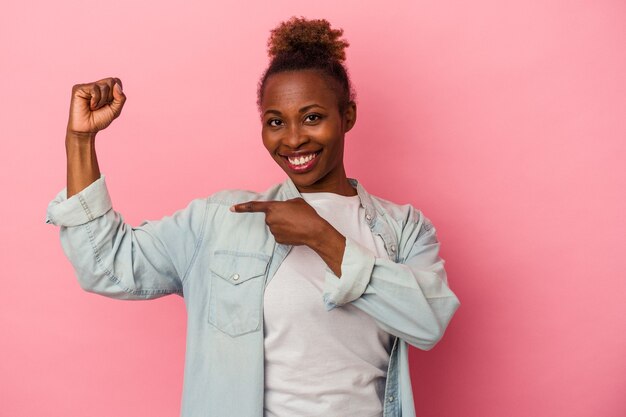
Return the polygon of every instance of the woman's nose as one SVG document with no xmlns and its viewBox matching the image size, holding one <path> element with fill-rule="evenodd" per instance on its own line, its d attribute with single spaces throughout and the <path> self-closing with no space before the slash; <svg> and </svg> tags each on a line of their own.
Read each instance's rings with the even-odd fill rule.
<svg viewBox="0 0 626 417">
<path fill-rule="evenodd" d="M 287 133 L 283 139 L 284 144 L 291 148 L 296 149 L 300 147 L 304 144 L 310 141 L 310 139 L 303 130 L 298 126 L 293 126 L 285 133 Z"/>
</svg>

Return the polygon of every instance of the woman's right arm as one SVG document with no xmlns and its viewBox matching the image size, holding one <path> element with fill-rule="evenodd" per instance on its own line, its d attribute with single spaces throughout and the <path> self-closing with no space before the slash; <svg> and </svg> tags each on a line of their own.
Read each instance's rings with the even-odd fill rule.
<svg viewBox="0 0 626 417">
<path fill-rule="evenodd" d="M 117 78 L 106 78 L 93 83 L 79 84 L 73 87 L 65 142 L 67 159 L 67 198 L 76 194 L 100 178 L 100 174 L 95 147 L 95 139 L 97 132 L 107 127 L 120 115 L 126 99 L 122 89 L 122 82 Z"/>
<path fill-rule="evenodd" d="M 119 299 L 141 299 L 154 298 L 174 293 L 182 295 L 182 283 L 189 268 L 201 238 L 206 211 L 206 200 L 195 200 L 187 208 L 156 222 L 146 222 L 138 227 L 132 227 L 125 223 L 121 215 L 112 209 L 111 202 L 104 179 L 100 174 L 95 149 L 95 134 L 109 125 L 120 114 L 126 98 L 122 91 L 121 82 L 116 78 L 108 78 L 92 83 L 73 86 L 66 138 L 67 164 L 67 189 L 59 193 L 49 206 L 47 222 L 60 226 L 61 243 L 66 255 L 74 267 L 81 287 L 87 291 Z"/>
</svg>

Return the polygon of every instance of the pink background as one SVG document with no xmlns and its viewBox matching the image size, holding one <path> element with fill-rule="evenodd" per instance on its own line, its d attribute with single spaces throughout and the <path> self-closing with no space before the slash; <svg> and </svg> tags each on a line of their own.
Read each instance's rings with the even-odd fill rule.
<svg viewBox="0 0 626 417">
<path fill-rule="evenodd" d="M 256 83 L 266 64 L 265 43 L 270 29 L 289 16 L 325 17 L 344 30 L 352 45 L 348 51 L 349 68 L 358 92 L 359 121 L 347 139 L 346 162 L 348 174 L 361 180 L 370 192 L 397 202 L 418 205 L 437 226 L 451 286 L 463 303 L 442 342 L 431 352 L 412 351 L 411 362 L 417 412 L 421 417 L 626 416 L 626 168 L 626 4 L 622 1 L 320 1 L 222 2 L 104 1 L 4 2 L 0 16 L 0 153 L 2 290 L 0 294 L 0 416 L 174 416 L 179 414 L 184 354 L 185 314 L 183 301 L 175 296 L 151 302 L 118 302 L 82 292 L 59 245 L 57 229 L 43 224 L 46 204 L 65 183 L 64 135 L 71 85 L 110 76 L 121 77 L 129 98 L 121 118 L 99 136 L 99 156 L 117 208 L 132 225 L 171 213 L 192 199 L 227 187 L 263 189 L 284 178 L 262 146 L 255 102 Z"/>
</svg>

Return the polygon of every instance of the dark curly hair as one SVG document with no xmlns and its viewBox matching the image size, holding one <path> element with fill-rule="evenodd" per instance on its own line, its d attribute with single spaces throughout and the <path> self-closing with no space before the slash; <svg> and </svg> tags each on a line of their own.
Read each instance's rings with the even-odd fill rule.
<svg viewBox="0 0 626 417">
<path fill-rule="evenodd" d="M 302 70 L 317 70 L 324 76 L 336 83 L 339 110 L 343 111 L 349 103 L 356 98 L 346 69 L 343 63 L 346 58 L 344 49 L 350 45 L 346 40 L 340 38 L 343 34 L 343 29 L 332 29 L 329 22 L 323 19 L 309 20 L 302 18 L 293 17 L 272 29 L 268 44 L 268 54 L 271 61 L 261 78 L 258 85 L 257 96 L 257 106 L 261 107 L 266 81 L 271 75 L 283 72 Z"/>
</svg>

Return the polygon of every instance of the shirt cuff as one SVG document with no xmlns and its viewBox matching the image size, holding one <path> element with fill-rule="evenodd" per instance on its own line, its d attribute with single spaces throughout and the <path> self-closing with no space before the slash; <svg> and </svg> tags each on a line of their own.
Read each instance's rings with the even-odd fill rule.
<svg viewBox="0 0 626 417">
<path fill-rule="evenodd" d="M 341 266 L 341 278 L 339 278 L 329 269 L 326 270 L 323 299 L 327 310 L 331 310 L 336 307 L 349 303 L 357 299 L 364 293 L 366 288 L 370 281 L 376 258 L 375 254 L 352 239 L 346 237 L 346 245 Z"/>
<path fill-rule="evenodd" d="M 46 223 L 61 226 L 76 226 L 84 224 L 108 212 L 112 207 L 110 197 L 106 185 L 104 176 L 103 176 L 78 193 L 67 199 L 67 189 L 61 190 L 53 200 L 49 204 L 47 210 Z"/>
</svg>

